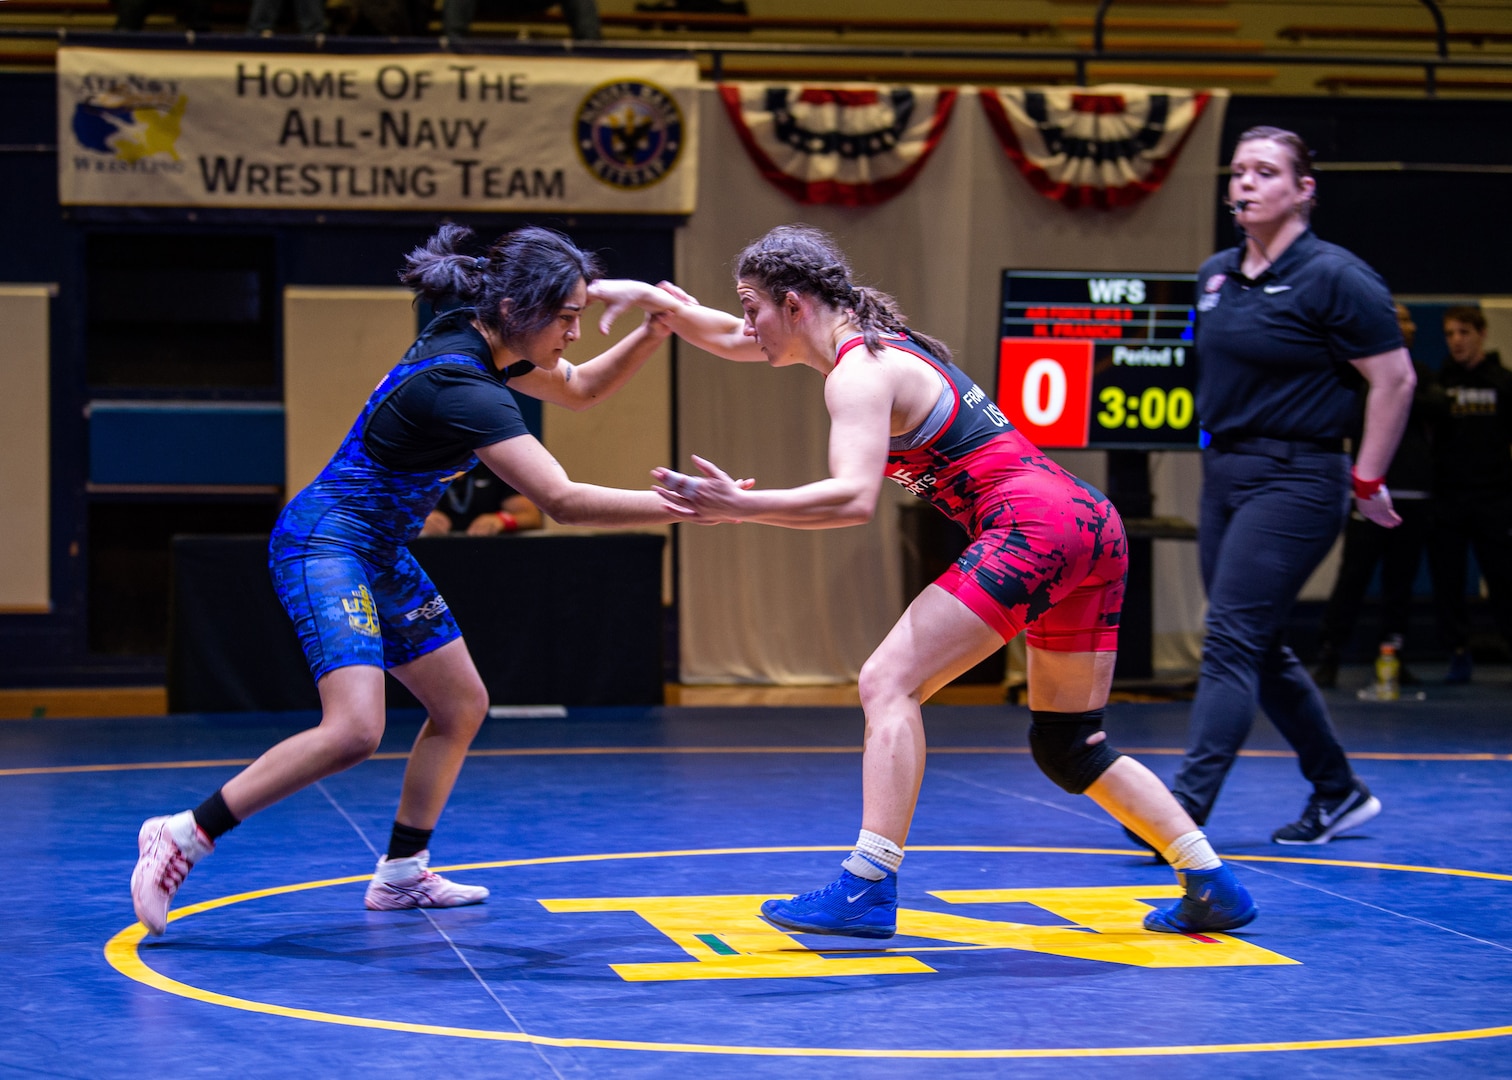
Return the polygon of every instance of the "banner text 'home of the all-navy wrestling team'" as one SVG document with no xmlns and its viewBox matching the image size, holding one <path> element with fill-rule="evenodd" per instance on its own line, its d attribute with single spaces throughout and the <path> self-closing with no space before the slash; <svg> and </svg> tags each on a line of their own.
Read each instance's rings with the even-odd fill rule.
<svg viewBox="0 0 1512 1080">
<path fill-rule="evenodd" d="M 65 205 L 229 207 L 283 209 L 406 209 L 647 213 L 691 213 L 696 195 L 694 90 L 698 71 L 692 62 L 620 61 L 431 55 L 398 57 L 214 54 L 63 48 L 58 55 L 60 198 Z"/>
</svg>

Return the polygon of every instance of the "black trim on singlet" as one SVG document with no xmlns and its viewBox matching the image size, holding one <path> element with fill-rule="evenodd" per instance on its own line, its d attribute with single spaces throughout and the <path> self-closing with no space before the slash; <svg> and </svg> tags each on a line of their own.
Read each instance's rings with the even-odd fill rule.
<svg viewBox="0 0 1512 1080">
<path fill-rule="evenodd" d="M 954 363 L 937 357 L 910 333 L 905 331 L 900 334 L 883 334 L 882 344 L 913 356 L 930 366 L 947 381 L 952 404 L 949 416 L 922 445 L 908 449 L 895 449 L 889 440 L 888 460 L 890 464 L 905 464 L 921 455 L 944 454 L 954 458 L 970 453 L 1003 434 L 1016 430 L 970 375 Z M 840 345 L 836 363 L 863 341 L 859 335 Z"/>
<path fill-rule="evenodd" d="M 472 324 L 475 313 L 472 307 L 450 309 L 432 319 L 406 353 L 392 374 L 398 373 L 401 367 L 448 355 L 469 356 L 483 365 L 483 371 L 463 361 L 447 362 L 444 366 L 455 367 L 493 377 L 502 385 L 507 385 L 508 380 L 536 367 L 528 361 L 522 360 L 501 371 L 494 366 L 492 350 L 487 341 Z M 372 423 L 384 405 L 413 377 L 443 366 L 439 364 L 394 379 L 377 401 L 372 403 L 363 422 L 360 439 L 366 446 Z"/>
<path fill-rule="evenodd" d="M 932 354 L 906 330 L 899 332 L 888 332 L 880 335 L 880 343 L 907 353 L 923 361 L 943 377 L 953 401 L 949 416 L 925 443 L 909 450 L 899 451 L 889 448 L 890 458 L 899 454 L 912 453 L 930 448 L 954 425 L 959 416 L 962 405 L 962 391 L 951 370 L 951 365 Z M 845 341 L 837 350 L 836 365 L 859 344 L 864 344 L 864 336 L 858 335 Z M 911 435 L 918 427 L 903 435 Z M 932 405 L 930 416 L 935 411 Z"/>
</svg>

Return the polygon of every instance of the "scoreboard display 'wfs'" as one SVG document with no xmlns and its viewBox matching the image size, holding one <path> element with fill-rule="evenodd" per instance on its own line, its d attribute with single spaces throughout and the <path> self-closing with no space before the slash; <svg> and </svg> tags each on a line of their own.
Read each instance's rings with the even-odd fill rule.
<svg viewBox="0 0 1512 1080">
<path fill-rule="evenodd" d="M 1003 272 L 997 393 L 999 407 L 1034 443 L 1047 448 L 1197 448 L 1198 436 L 1194 394 L 1196 368 L 1191 329 L 1196 280 L 1190 274 L 1008 270 Z"/>
</svg>

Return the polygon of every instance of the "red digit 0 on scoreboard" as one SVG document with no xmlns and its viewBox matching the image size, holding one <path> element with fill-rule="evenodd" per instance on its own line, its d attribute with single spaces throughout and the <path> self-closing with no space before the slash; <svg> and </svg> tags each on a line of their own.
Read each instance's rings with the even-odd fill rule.
<svg viewBox="0 0 1512 1080">
<path fill-rule="evenodd" d="M 1026 437 L 1040 447 L 1077 448 L 1088 446 L 1094 344 L 1089 341 L 1050 341 L 1028 338 L 1003 338 L 1000 343 L 998 382 L 999 408 Z"/>
</svg>

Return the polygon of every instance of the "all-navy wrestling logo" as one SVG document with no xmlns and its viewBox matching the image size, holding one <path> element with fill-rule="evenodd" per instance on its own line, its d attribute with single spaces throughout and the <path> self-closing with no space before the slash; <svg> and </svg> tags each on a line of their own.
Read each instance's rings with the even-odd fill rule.
<svg viewBox="0 0 1512 1080">
<path fill-rule="evenodd" d="M 627 191 L 655 185 L 677 166 L 684 144 L 684 120 L 679 107 L 670 93 L 649 82 L 628 79 L 603 84 L 590 92 L 578 109 L 576 120 L 577 147 L 583 164 L 602 182 Z"/>
</svg>

